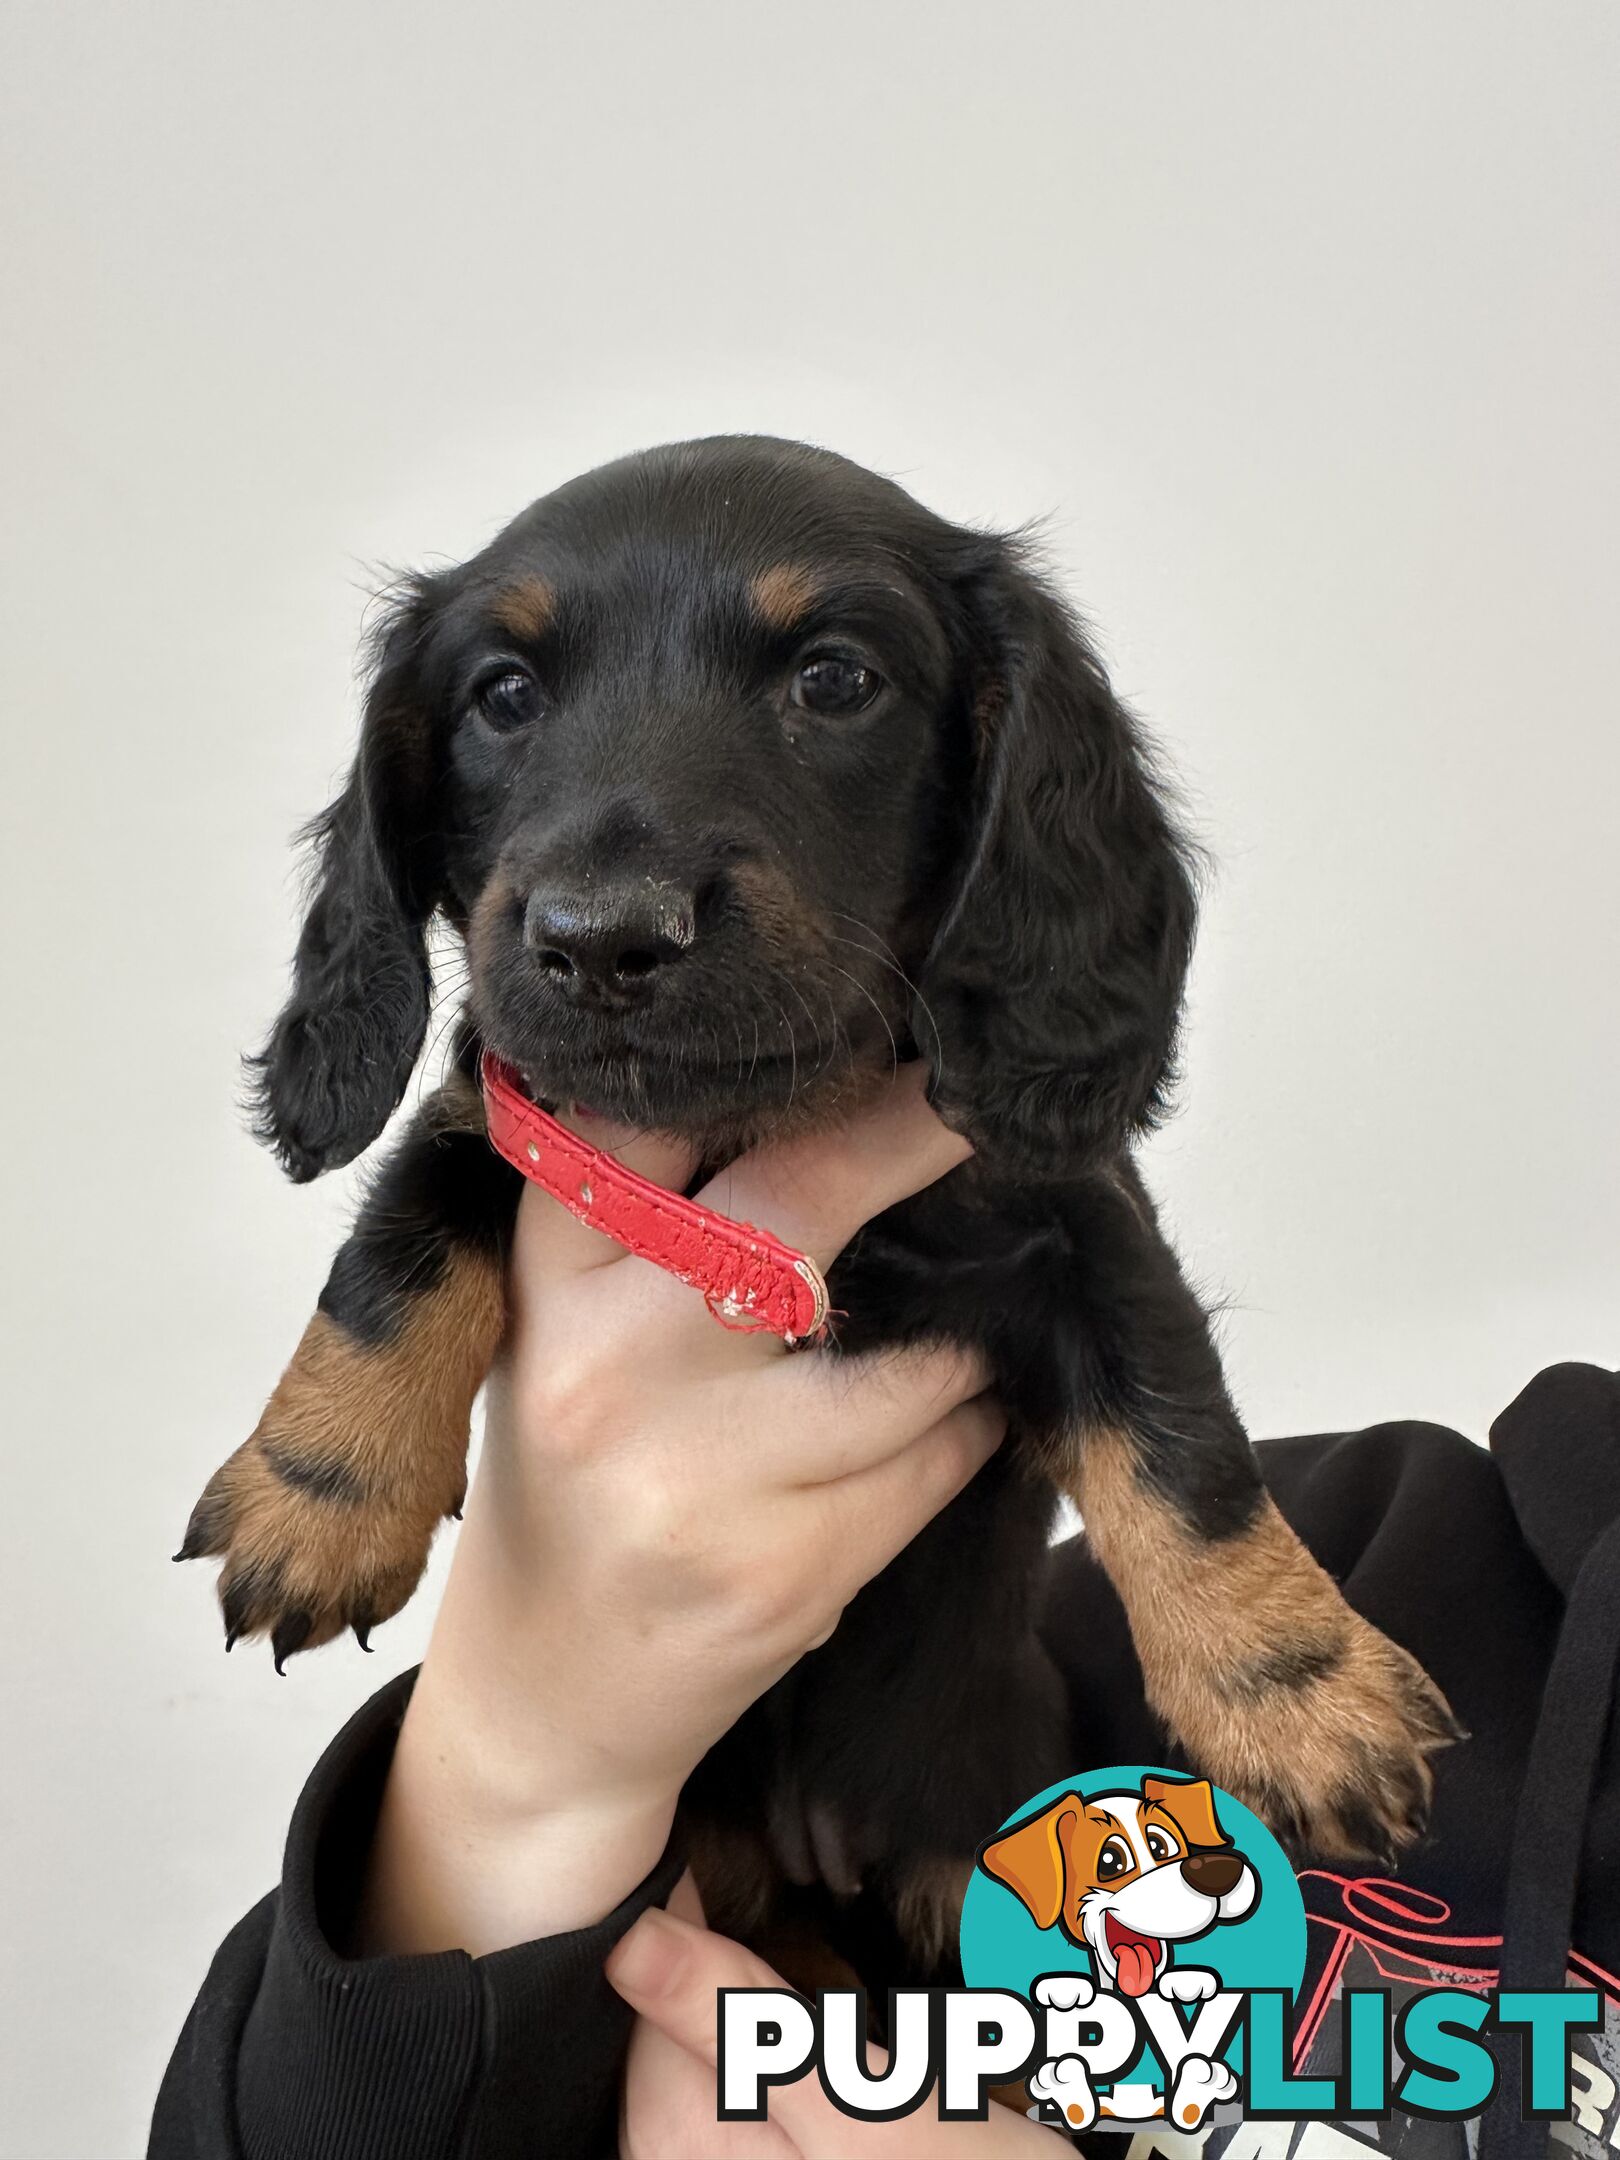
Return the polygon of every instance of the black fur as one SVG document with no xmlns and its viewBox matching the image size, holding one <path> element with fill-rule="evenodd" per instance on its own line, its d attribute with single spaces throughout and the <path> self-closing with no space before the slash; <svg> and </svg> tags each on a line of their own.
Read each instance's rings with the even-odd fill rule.
<svg viewBox="0 0 1620 2160">
<path fill-rule="evenodd" d="M 429 617 L 429 587 L 424 581 L 392 612 L 378 640 L 357 758 L 346 787 L 308 830 L 317 858 L 317 877 L 295 955 L 293 990 L 262 1052 L 248 1062 L 258 1101 L 257 1131 L 276 1150 L 290 1175 L 300 1183 L 353 1160 L 376 1138 L 400 1101 L 423 1043 L 432 999 L 425 932 L 442 892 L 441 852 L 434 833 L 432 737 L 421 699 L 420 648 Z"/>
<path fill-rule="evenodd" d="M 969 1166 L 866 1228 L 833 1271 L 845 1353 L 922 1337 L 956 1336 L 987 1346 L 1017 1441 L 854 1603 L 834 1637 L 746 1718 L 693 1782 L 693 1806 L 770 1830 L 783 1866 L 836 1865 L 891 1890 L 917 1853 L 968 1855 L 1016 1803 L 1072 1766 L 1049 1753 L 1065 1721 L 1029 1609 L 1038 1553 L 1085 1430 L 1102 1424 L 1132 1437 L 1140 1478 L 1205 1539 L 1241 1533 L 1263 1496 L 1201 1309 L 1159 1229 L 1129 1148 L 1164 1106 L 1195 916 L 1189 858 L 1132 723 L 1079 627 L 1015 540 L 949 526 L 885 480 L 803 445 L 729 437 L 657 451 L 586 476 L 532 507 L 470 564 L 412 588 L 385 634 L 354 776 L 320 824 L 320 876 L 287 1004 L 260 1064 L 264 1131 L 297 1178 L 347 1160 L 370 1142 L 400 1098 L 429 1013 L 424 928 L 436 908 L 469 939 L 472 1027 L 546 1097 L 582 1100 L 625 1121 L 687 1133 L 713 1158 L 798 1120 L 835 1114 L 856 1075 L 920 1053 L 942 1113 L 976 1142 Z M 474 1147 L 449 1153 L 409 1137 L 336 1266 L 326 1305 L 364 1340 L 387 1336 L 446 1241 L 504 1239 L 517 1180 Z M 806 655 L 831 651 L 876 670 L 887 684 L 867 711 L 840 718 L 803 710 L 791 692 Z M 622 970 L 590 990 L 533 924 L 561 892 L 591 933 L 629 939 Z M 755 581 L 785 565 L 804 618 L 773 623 Z M 515 668 L 546 708 L 514 725 L 489 683 Z M 633 917 L 643 892 L 664 895 L 658 919 Z"/>
</svg>

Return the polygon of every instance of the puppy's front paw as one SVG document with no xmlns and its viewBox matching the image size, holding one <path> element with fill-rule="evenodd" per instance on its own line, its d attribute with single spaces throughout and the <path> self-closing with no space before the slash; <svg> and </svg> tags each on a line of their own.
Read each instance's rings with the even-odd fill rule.
<svg viewBox="0 0 1620 2160">
<path fill-rule="evenodd" d="M 1287 1644 L 1225 1676 L 1221 1701 L 1209 1703 L 1200 1738 L 1183 1735 L 1213 1779 L 1256 1811 L 1296 1851 L 1321 1858 L 1371 1857 L 1390 1868 L 1427 1827 L 1434 1780 L 1430 1757 L 1465 1735 L 1443 1697 L 1414 1658 L 1342 1605 L 1335 1624 L 1303 1643 Z"/>
<path fill-rule="evenodd" d="M 289 1657 L 352 1628 L 364 1648 L 371 1629 L 404 1606 L 420 1578 L 438 1521 L 461 1506 L 465 1434 L 437 1433 L 432 1448 L 422 1446 L 396 1394 L 378 1384 L 380 1356 L 355 1344 L 323 1314 L 313 1319 L 256 1432 L 214 1473 L 192 1513 L 177 1559 L 222 1557 L 219 1593 L 228 1650 L 239 1638 L 268 1633 L 278 1671 Z"/>
</svg>

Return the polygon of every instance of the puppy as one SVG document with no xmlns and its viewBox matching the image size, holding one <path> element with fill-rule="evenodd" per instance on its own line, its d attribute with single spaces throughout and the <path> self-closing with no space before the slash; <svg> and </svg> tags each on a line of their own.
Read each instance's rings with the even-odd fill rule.
<svg viewBox="0 0 1620 2160">
<path fill-rule="evenodd" d="M 970 1164 L 867 1227 L 831 1274 L 841 1356 L 938 1337 L 982 1346 L 1012 1420 L 1010 1443 L 701 1767 L 686 1796 L 711 1916 L 747 1934 L 784 1878 L 885 1899 L 922 1970 L 944 1959 L 983 1828 L 1068 1768 L 1060 1686 L 1032 1628 L 1032 1594 L 1059 1493 L 1074 1499 L 1128 1613 L 1152 1704 L 1197 1765 L 1317 1853 L 1392 1852 L 1420 1831 L 1449 1712 L 1415 1663 L 1352 1613 L 1269 1501 L 1226 1389 L 1206 1318 L 1159 1226 L 1131 1148 L 1163 1110 L 1195 917 L 1188 858 L 1139 736 L 1070 613 L 1014 540 L 947 524 L 891 483 L 821 449 L 747 436 L 670 446 L 595 470 L 534 504 L 468 564 L 408 581 L 380 629 L 353 773 L 313 829 L 319 865 L 286 1004 L 255 1067 L 263 1133 L 295 1180 L 311 1179 L 368 1149 L 404 1095 L 431 1016 L 430 925 L 442 921 L 463 941 L 471 988 L 452 1074 L 382 1163 L 297 1351 L 255 1431 L 206 1486 L 181 1556 L 219 1555 L 226 1638 L 268 1633 L 278 1663 L 351 1627 L 362 1640 L 412 1594 L 438 1521 L 460 1507 L 470 1408 L 503 1330 L 503 1263 L 521 1183 L 484 1140 L 475 1059 L 488 1045 L 544 1100 L 579 1100 L 624 1123 L 688 1136 L 711 1164 L 786 1128 L 840 1118 L 897 1058 L 926 1059 L 936 1108 L 975 1143 Z"/>
</svg>

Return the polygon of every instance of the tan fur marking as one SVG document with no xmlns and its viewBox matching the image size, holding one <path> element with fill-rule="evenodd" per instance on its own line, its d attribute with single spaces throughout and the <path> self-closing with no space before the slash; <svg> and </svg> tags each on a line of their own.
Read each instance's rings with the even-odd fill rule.
<svg viewBox="0 0 1620 2160">
<path fill-rule="evenodd" d="M 1128 1435 L 1103 1429 L 1085 1434 L 1074 1492 L 1088 1538 L 1125 1605 L 1151 1705 L 1211 1778 L 1265 1815 L 1280 1805 L 1298 1815 L 1300 1832 L 1320 1855 L 1349 1856 L 1364 1851 L 1367 1820 L 1380 1823 L 1394 1844 L 1411 1837 L 1410 1816 L 1433 1782 L 1426 1756 L 1455 1735 L 1450 1712 L 1416 1662 L 1355 1613 L 1267 1498 L 1249 1530 L 1218 1542 L 1200 1538 L 1139 1479 Z M 1253 1688 L 1244 1679 L 1290 1644 L 1328 1642 L 1339 1652 L 1331 1670 L 1310 1685 Z M 1343 1811 L 1353 1801 L 1363 1821 L 1347 1824 Z"/>
<path fill-rule="evenodd" d="M 783 561 L 754 576 L 750 585 L 750 599 L 755 610 L 771 628 L 784 632 L 791 630 L 806 614 L 817 596 L 820 582 L 806 566 Z"/>
<path fill-rule="evenodd" d="M 730 883 L 747 908 L 752 927 L 771 951 L 790 957 L 801 957 L 807 950 L 822 953 L 827 945 L 827 927 L 821 916 L 807 904 L 789 872 L 777 862 L 740 860 L 730 867 Z"/>
<path fill-rule="evenodd" d="M 549 625 L 555 609 L 555 594 L 549 583 L 539 575 L 532 575 L 503 590 L 495 599 L 491 611 L 494 620 L 520 640 L 529 643 L 537 642 Z"/>
<path fill-rule="evenodd" d="M 197 1513 L 210 1526 L 206 1550 L 225 1553 L 221 1600 L 236 1586 L 265 1586 L 250 1597 L 241 1632 L 268 1630 L 292 1611 L 311 1616 L 305 1648 L 329 1639 L 358 1617 L 373 1625 L 400 1609 L 416 1586 L 438 1521 L 461 1501 L 471 1406 L 494 1355 L 505 1322 L 502 1273 L 494 1257 L 460 1250 L 435 1285 L 414 1300 L 395 1339 L 375 1348 L 356 1341 L 325 1313 L 314 1315 L 255 1432 L 212 1478 Z M 322 1495 L 283 1473 L 300 1465 L 340 1473 L 358 1496 L 352 1501 Z M 466 1112 L 446 1090 L 446 1118 Z"/>
</svg>

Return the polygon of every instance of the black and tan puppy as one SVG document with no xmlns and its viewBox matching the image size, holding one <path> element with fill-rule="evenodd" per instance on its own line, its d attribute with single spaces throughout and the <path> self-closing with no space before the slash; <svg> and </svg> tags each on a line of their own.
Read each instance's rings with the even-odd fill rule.
<svg viewBox="0 0 1620 2160">
<path fill-rule="evenodd" d="M 742 1927 L 781 1877 L 880 1893 L 924 1966 L 938 1953 L 978 1842 L 1027 1795 L 1070 1770 L 1055 1678 L 1031 1630 L 1031 1590 L 1059 1492 L 1073 1497 L 1128 1613 L 1152 1703 L 1193 1764 L 1317 1853 L 1389 1852 L 1419 1832 L 1449 1712 L 1415 1663 L 1352 1613 L 1265 1496 L 1200 1307 L 1157 1223 L 1130 1151 L 1162 1107 L 1195 918 L 1187 861 L 1134 727 L 1066 609 L 1010 540 L 948 525 L 892 484 L 826 452 L 764 438 L 718 438 L 624 459 L 541 499 L 466 566 L 414 581 L 383 628 L 354 773 L 318 824 L 319 878 L 298 948 L 293 991 L 257 1067 L 265 1133 L 295 1178 L 309 1179 L 368 1148 L 402 1098 L 430 1017 L 429 925 L 439 915 L 466 940 L 471 987 L 457 1067 L 382 1168 L 260 1427 L 208 1484 L 182 1549 L 220 1556 L 228 1636 L 269 1631 L 277 1658 L 388 1618 L 412 1594 L 438 1521 L 461 1501 L 470 1408 L 503 1327 L 503 1258 L 521 1181 L 488 1149 L 470 1073 L 487 1043 L 538 1095 L 695 1139 L 711 1163 L 792 1122 L 837 1117 L 896 1056 L 926 1059 L 939 1111 L 976 1144 L 972 1163 L 866 1228 L 833 1271 L 839 1355 L 939 1335 L 985 1345 L 1013 1422 L 1011 1442 L 705 1764 L 688 1793 L 696 1834 L 709 1842 L 711 1911 Z"/>
</svg>

